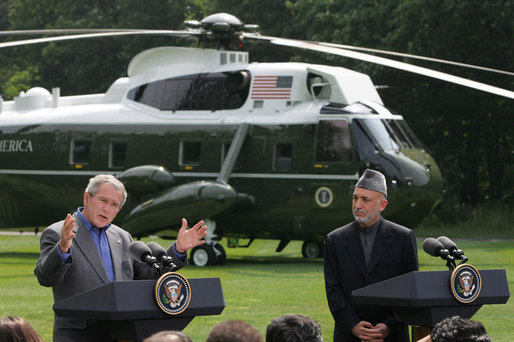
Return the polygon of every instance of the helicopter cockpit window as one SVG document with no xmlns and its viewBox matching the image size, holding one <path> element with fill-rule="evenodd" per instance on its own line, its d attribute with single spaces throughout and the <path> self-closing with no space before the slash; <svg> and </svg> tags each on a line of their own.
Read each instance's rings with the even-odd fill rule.
<svg viewBox="0 0 514 342">
<path fill-rule="evenodd" d="M 183 76 L 161 80 L 139 86 L 130 90 L 127 95 L 128 99 L 165 111 L 187 110 L 207 110 L 212 111 L 226 109 L 236 109 L 241 107 L 245 102 L 248 96 L 249 90 L 249 81 L 250 77 L 247 71 L 242 70 L 236 72 L 214 73 L 206 73 Z"/>
<path fill-rule="evenodd" d="M 323 120 L 318 123 L 316 146 L 316 162 L 348 162 L 352 160 L 351 140 L 350 138 L 348 120 Z"/>
<path fill-rule="evenodd" d="M 388 151 L 399 151 L 399 148 L 393 137 L 388 131 L 384 124 L 381 120 L 377 119 L 361 119 L 360 121 L 367 127 L 369 131 L 373 136 L 382 149 Z"/>
<path fill-rule="evenodd" d="M 359 119 L 355 119 L 352 124 L 352 129 L 360 161 L 365 160 L 379 152 L 372 140 L 368 135 L 362 126 L 363 124 Z"/>
<path fill-rule="evenodd" d="M 70 162 L 71 164 L 88 165 L 90 158 L 90 147 L 91 141 L 87 140 L 74 140 L 71 145 L 71 149 Z"/>
<path fill-rule="evenodd" d="M 409 140 L 397 124 L 397 120 L 383 120 L 385 121 L 385 125 L 391 136 L 395 136 L 401 148 L 412 148 L 412 146 Z"/>
<path fill-rule="evenodd" d="M 413 147 L 421 149 L 427 150 L 426 146 L 416 137 L 408 125 L 404 120 L 395 120 L 395 122 L 403 131 L 406 135 L 413 146 Z"/>
<path fill-rule="evenodd" d="M 273 169 L 276 171 L 291 171 L 292 151 L 292 145 L 289 143 L 280 143 L 275 145 L 274 156 L 274 162 Z"/>
<path fill-rule="evenodd" d="M 180 145 L 179 158 L 179 164 L 183 166 L 197 166 L 200 164 L 201 150 L 201 141 L 182 141 Z"/>
</svg>

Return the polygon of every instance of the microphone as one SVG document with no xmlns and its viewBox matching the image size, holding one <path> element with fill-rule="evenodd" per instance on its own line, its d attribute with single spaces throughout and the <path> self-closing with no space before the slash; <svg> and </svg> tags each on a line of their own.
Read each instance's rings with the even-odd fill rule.
<svg viewBox="0 0 514 342">
<path fill-rule="evenodd" d="M 458 249 L 457 245 L 450 239 L 445 236 L 441 236 L 436 239 L 439 241 L 443 244 L 444 248 L 449 250 L 450 254 L 456 259 L 463 260 L 462 262 L 466 262 L 468 259 L 464 254 L 462 250 Z"/>
<path fill-rule="evenodd" d="M 134 241 L 129 247 L 129 251 L 134 259 L 142 261 L 146 263 L 152 267 L 158 270 L 160 269 L 156 258 L 152 256 L 152 252 L 149 247 L 140 241 Z"/>
<path fill-rule="evenodd" d="M 435 256 L 435 257 L 440 256 L 443 260 L 447 260 L 449 262 L 453 262 L 454 258 L 450 255 L 450 253 L 440 241 L 434 238 L 430 237 L 425 239 L 423 243 L 423 247 L 424 251 L 430 255 Z"/>
<path fill-rule="evenodd" d="M 166 251 L 162 246 L 155 242 L 151 241 L 147 243 L 147 245 L 150 249 L 153 255 L 155 255 L 156 259 L 165 267 L 171 268 L 175 268 L 176 266 L 173 262 L 173 258 L 167 255 Z"/>
</svg>

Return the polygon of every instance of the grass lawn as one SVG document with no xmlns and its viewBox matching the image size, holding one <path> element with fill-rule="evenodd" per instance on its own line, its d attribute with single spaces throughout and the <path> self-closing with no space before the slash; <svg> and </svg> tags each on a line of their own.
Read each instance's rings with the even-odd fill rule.
<svg viewBox="0 0 514 342">
<path fill-rule="evenodd" d="M 322 259 L 306 260 L 301 258 L 301 242 L 292 242 L 280 253 L 274 253 L 278 241 L 257 240 L 248 248 L 226 249 L 228 256 L 226 265 L 202 268 L 190 266 L 179 271 L 187 278 L 220 277 L 223 288 L 226 306 L 221 315 L 197 317 L 183 330 L 195 341 L 204 341 L 212 326 L 221 321 L 232 319 L 243 319 L 254 325 L 264 336 L 267 324 L 275 317 L 287 313 L 302 313 L 311 316 L 321 324 L 325 341 L 332 341 L 333 320 L 328 310 L 324 289 L 323 268 Z M 51 289 L 40 286 L 33 273 L 39 253 L 39 237 L 32 235 L 0 235 L 0 315 L 12 315 L 24 317 L 42 336 L 45 341 L 51 341 L 53 318 Z M 469 258 L 469 263 L 480 269 L 506 269 L 510 288 L 514 288 L 514 244 L 512 240 L 475 240 L 453 239 Z M 481 308 L 473 318 L 482 321 L 494 342 L 514 341 L 514 305 L 510 299 L 505 305 L 490 305 Z M 421 271 L 446 270 L 445 262 L 441 259 L 428 256 L 422 249 L 422 238 L 417 242 Z M 169 243 L 163 240 L 155 239 L 162 245 Z"/>
</svg>

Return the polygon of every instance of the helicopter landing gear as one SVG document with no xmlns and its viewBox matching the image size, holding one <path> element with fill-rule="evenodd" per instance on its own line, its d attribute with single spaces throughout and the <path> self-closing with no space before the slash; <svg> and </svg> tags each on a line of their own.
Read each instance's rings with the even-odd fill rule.
<svg viewBox="0 0 514 342">
<path fill-rule="evenodd" d="M 305 258 L 309 258 L 309 259 L 322 257 L 323 253 L 323 242 L 310 240 L 305 240 L 302 246 L 302 256 Z"/>
<path fill-rule="evenodd" d="M 214 265 L 216 261 L 216 257 L 215 254 L 214 249 L 211 245 L 203 244 L 204 245 L 197 246 L 191 250 L 189 258 L 190 262 L 194 265 L 201 267 L 209 265 Z"/>
<path fill-rule="evenodd" d="M 211 245 L 206 243 L 202 245 L 196 247 L 192 249 L 189 256 L 189 260 L 191 264 L 201 267 L 208 266 L 225 264 L 226 260 L 226 254 L 224 249 L 222 245 L 216 242 L 214 245 Z"/>
<path fill-rule="evenodd" d="M 191 264 L 201 267 L 205 266 L 220 265 L 225 264 L 226 260 L 226 253 L 222 245 L 213 239 L 217 236 L 214 232 L 216 225 L 214 221 L 206 219 L 204 221 L 207 228 L 207 234 L 205 237 L 205 244 L 200 245 L 192 249 L 189 256 L 189 260 Z"/>
<path fill-rule="evenodd" d="M 216 254 L 216 264 L 221 265 L 225 264 L 226 262 L 226 253 L 224 248 L 221 244 L 217 243 L 213 246 Z"/>
</svg>

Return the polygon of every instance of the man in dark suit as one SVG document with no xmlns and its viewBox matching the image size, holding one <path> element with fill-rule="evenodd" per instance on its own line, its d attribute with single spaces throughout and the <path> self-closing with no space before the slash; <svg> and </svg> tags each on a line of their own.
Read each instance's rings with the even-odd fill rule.
<svg viewBox="0 0 514 342">
<path fill-rule="evenodd" d="M 160 273 L 145 263 L 132 259 L 129 249 L 132 239 L 131 235 L 119 227 L 111 223 L 124 204 L 127 196 L 123 183 L 110 175 L 99 175 L 91 178 L 83 196 L 84 207 L 78 209 L 73 215 L 68 214 L 65 220 L 52 224 L 43 231 L 40 241 L 40 256 L 34 271 L 40 284 L 52 288 L 55 301 L 59 301 L 115 280 L 151 279 L 158 278 Z M 67 318 L 54 316 L 53 340 L 61 342 L 71 341 L 75 342 L 86 341 L 112 341 L 97 321 L 77 318 Z M 186 251 L 202 243 L 201 239 L 206 235 L 206 228 L 201 220 L 192 228 L 187 230 L 187 223 L 184 218 L 176 242 L 169 247 L 167 251 L 176 266 L 161 270 L 164 272 L 176 270 L 187 264 Z"/>
<path fill-rule="evenodd" d="M 367 169 L 354 187 L 352 210 L 356 220 L 327 234 L 325 242 L 324 270 L 326 290 L 329 308 L 335 320 L 334 341 L 410 341 L 407 326 L 401 322 L 390 307 L 363 305 L 358 304 L 350 297 L 353 290 L 419 269 L 415 236 L 411 230 L 382 218 L 380 213 L 387 207 L 387 189 L 385 177 L 379 172 Z"/>
</svg>

